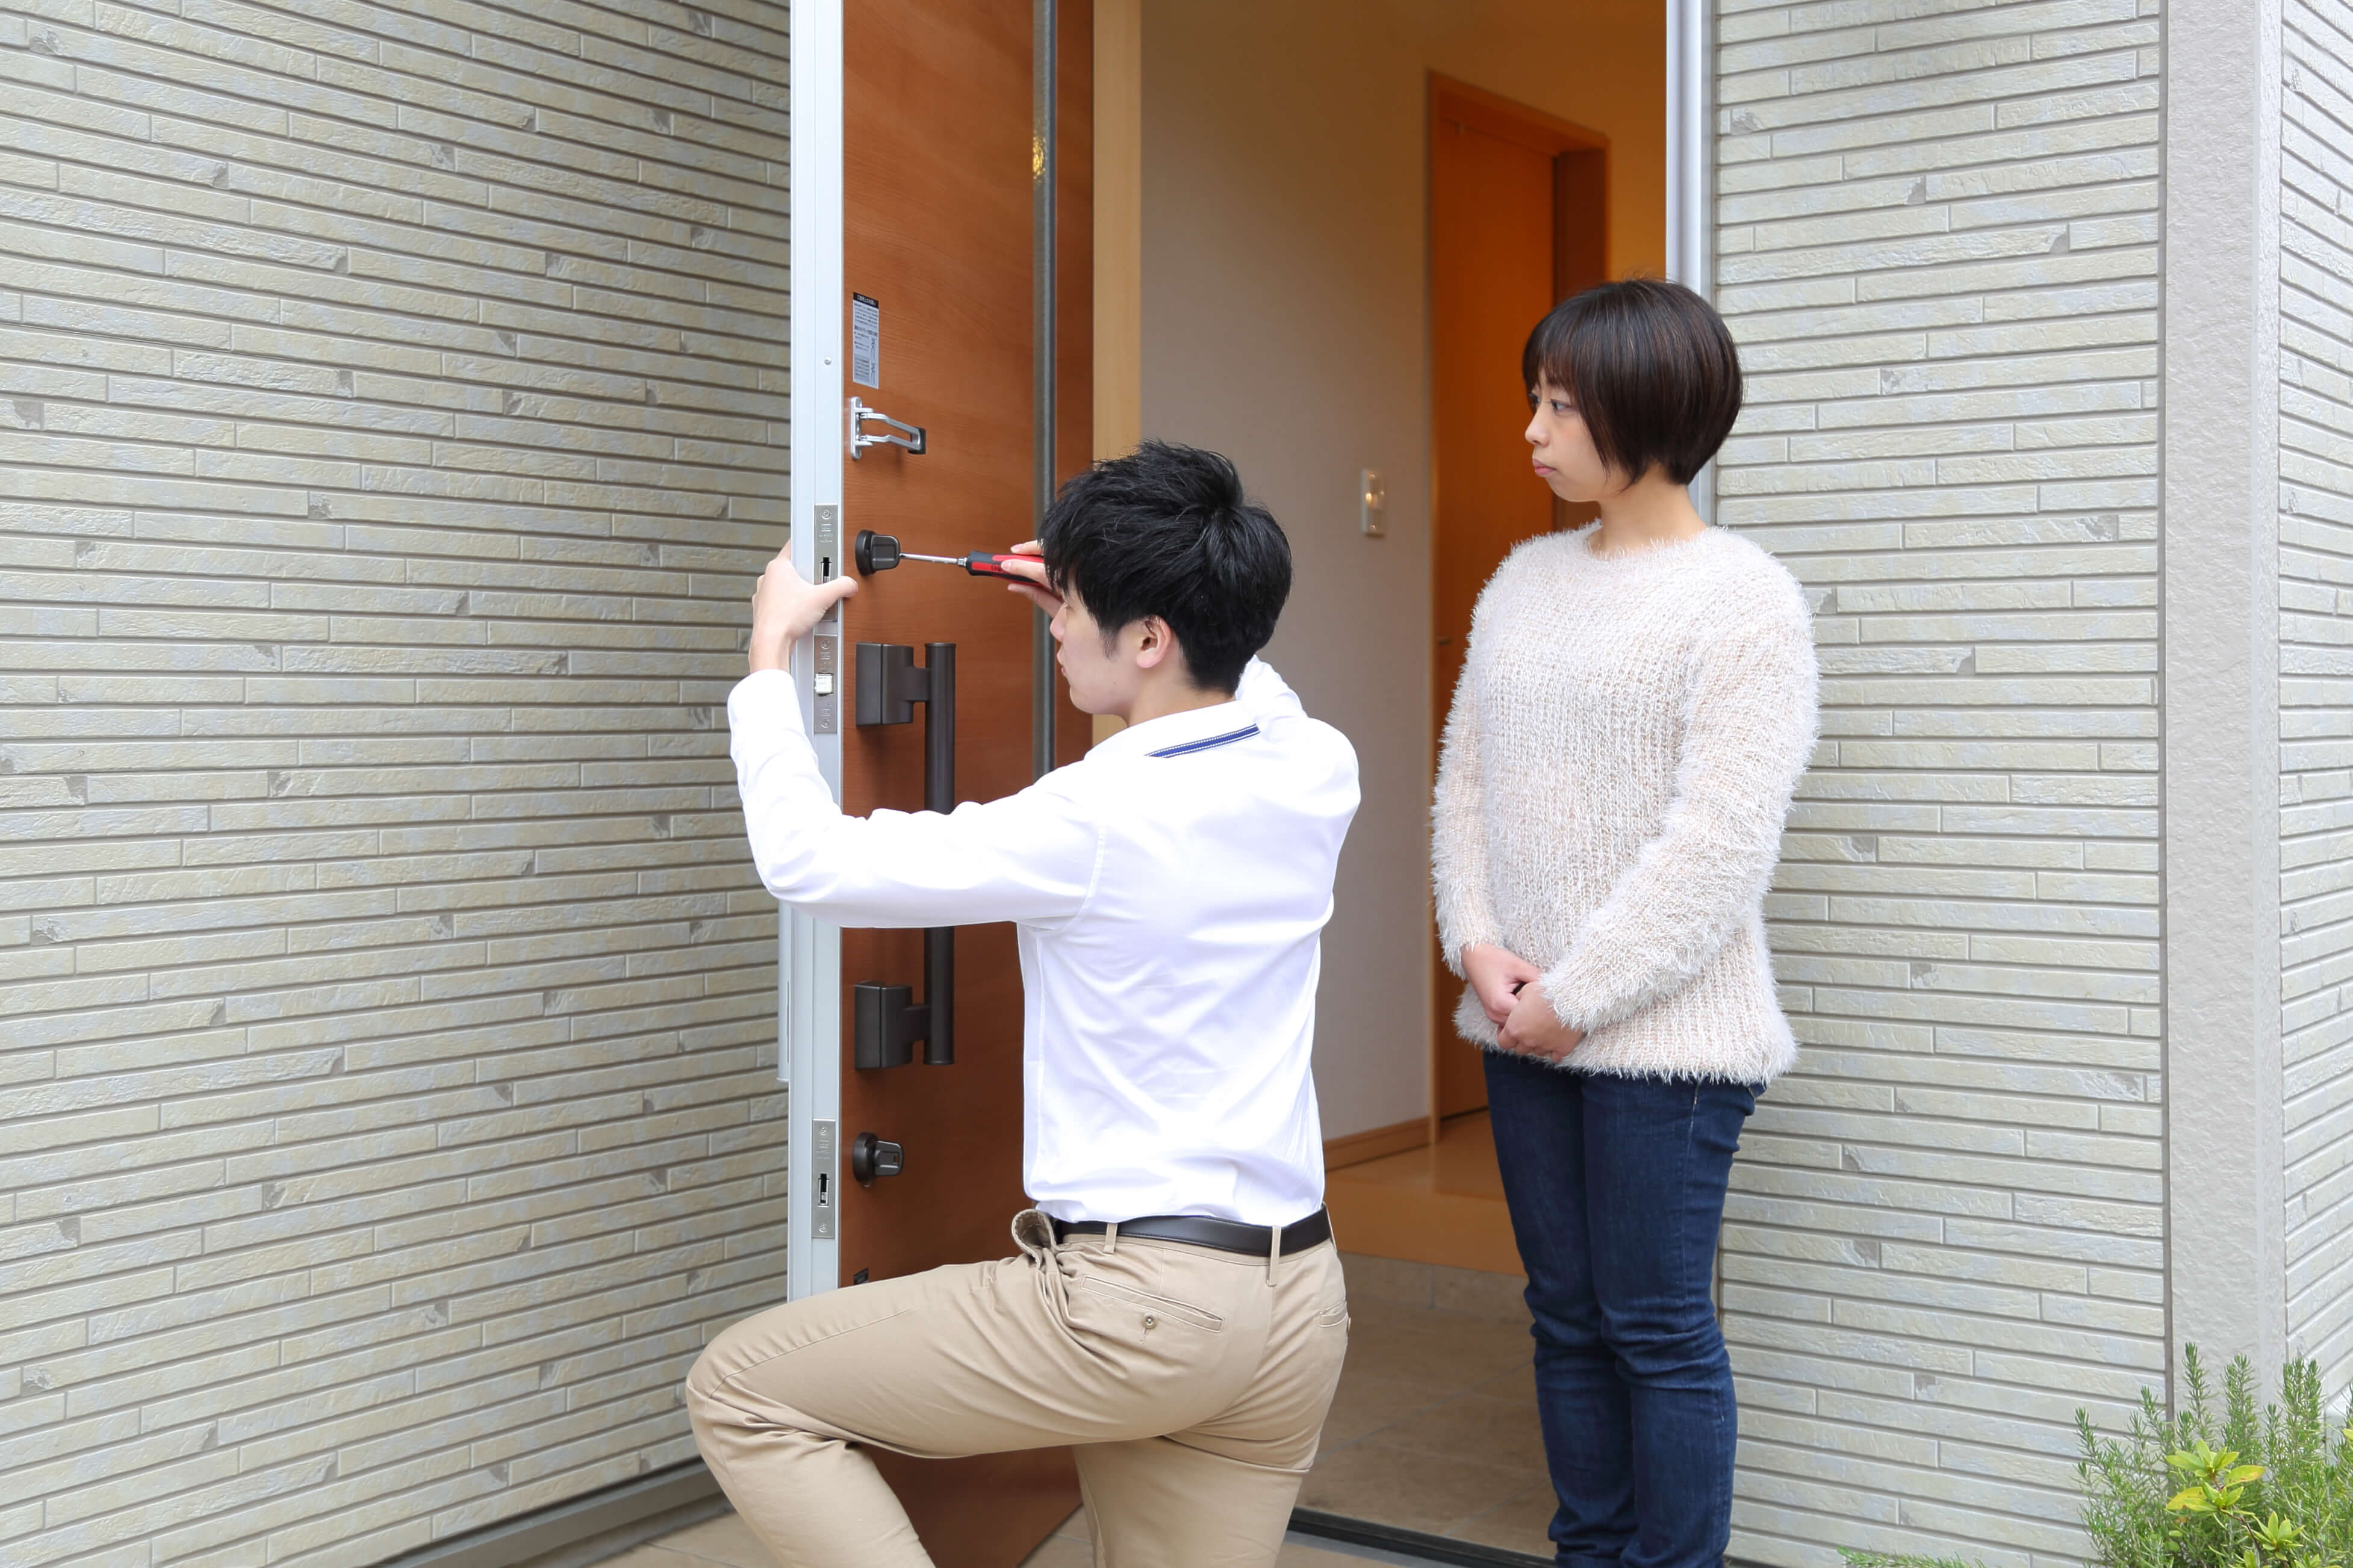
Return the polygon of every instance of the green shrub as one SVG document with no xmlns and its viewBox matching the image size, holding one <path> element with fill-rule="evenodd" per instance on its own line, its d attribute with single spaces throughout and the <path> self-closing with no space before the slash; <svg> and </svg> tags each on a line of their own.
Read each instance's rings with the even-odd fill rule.
<svg viewBox="0 0 2353 1568">
<path fill-rule="evenodd" d="M 2147 1390 L 2124 1437 L 2103 1437 L 2079 1410 L 2083 1518 L 2099 1568 L 2345 1568 L 2353 1563 L 2353 1403 L 2342 1423 L 2327 1419 L 2317 1363 L 2295 1360 L 2284 1370 L 2279 1403 L 2258 1407 L 2252 1368 L 2242 1356 L 2225 1371 L 2219 1413 L 2198 1351 L 2185 1346 L 2184 1402 L 2171 1417 Z M 1844 1551 L 1850 1568 L 1976 1568 L 1955 1560 Z"/>
<path fill-rule="evenodd" d="M 2169 1419 L 2147 1391 L 2124 1438 L 2101 1438 L 2079 1411 L 2084 1521 L 2103 1568 L 2340 1568 L 2353 1558 L 2353 1434 L 2327 1417 L 2317 1363 L 2294 1360 L 2284 1369 L 2280 1402 L 2258 1409 L 2253 1371 L 2244 1358 L 2235 1359 L 2225 1372 L 2220 1414 L 2196 1348 L 2185 1347 L 2184 1401 Z"/>
</svg>

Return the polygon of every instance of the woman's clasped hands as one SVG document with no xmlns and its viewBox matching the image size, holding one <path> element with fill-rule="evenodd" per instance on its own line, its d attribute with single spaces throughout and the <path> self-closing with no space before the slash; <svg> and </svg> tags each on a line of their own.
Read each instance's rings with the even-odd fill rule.
<svg viewBox="0 0 2353 1568">
<path fill-rule="evenodd" d="M 1506 1050 L 1558 1064 L 1581 1043 L 1582 1032 L 1562 1022 L 1542 987 L 1542 972 L 1509 949 L 1484 943 L 1467 946 L 1461 954 L 1463 970 L 1489 1020 L 1498 1027 L 1498 1044 Z"/>
</svg>

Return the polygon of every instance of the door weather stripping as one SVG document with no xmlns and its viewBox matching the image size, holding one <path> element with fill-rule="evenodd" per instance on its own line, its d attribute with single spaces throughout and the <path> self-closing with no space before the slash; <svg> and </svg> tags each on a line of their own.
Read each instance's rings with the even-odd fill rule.
<svg viewBox="0 0 2353 1568">
<path fill-rule="evenodd" d="M 864 405 L 854 394 L 849 400 L 849 457 L 858 461 L 864 448 L 886 444 L 902 447 L 911 455 L 923 455 L 926 450 L 926 433 L 924 427 L 897 420 Z M 870 422 L 881 424 L 900 434 L 869 432 L 865 427 Z"/>
</svg>

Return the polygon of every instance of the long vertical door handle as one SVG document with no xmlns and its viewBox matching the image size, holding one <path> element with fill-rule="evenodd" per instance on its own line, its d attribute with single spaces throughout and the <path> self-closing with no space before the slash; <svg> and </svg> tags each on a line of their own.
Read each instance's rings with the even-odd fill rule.
<svg viewBox="0 0 2353 1568">
<path fill-rule="evenodd" d="M 862 726 L 912 723 L 914 704 L 925 707 L 923 809 L 947 815 L 955 808 L 955 645 L 936 641 L 926 646 L 927 665 L 915 667 L 912 646 L 867 643 L 855 644 L 855 724 Z M 924 1065 L 954 1064 L 955 929 L 942 926 L 924 930 L 924 1000 L 917 1005 L 908 985 L 860 982 L 854 988 L 854 1065 L 862 1069 L 910 1065 L 914 1043 L 923 1041 Z"/>
<path fill-rule="evenodd" d="M 945 815 L 955 809 L 955 644 L 936 641 L 926 645 L 928 695 L 925 706 L 925 809 Z M 954 1064 L 955 927 L 927 928 L 924 940 L 926 989 L 929 1026 L 924 1043 L 924 1065 Z"/>
</svg>

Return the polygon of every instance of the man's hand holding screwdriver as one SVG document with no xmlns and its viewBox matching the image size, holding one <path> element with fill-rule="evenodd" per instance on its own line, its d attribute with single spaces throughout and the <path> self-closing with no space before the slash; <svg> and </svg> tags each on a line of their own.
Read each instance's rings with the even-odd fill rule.
<svg viewBox="0 0 2353 1568">
<path fill-rule="evenodd" d="M 753 598 L 753 626 L 748 649 L 748 667 L 754 672 L 788 668 L 791 646 L 814 629 L 838 604 L 858 593 L 860 584 L 848 574 L 823 584 L 811 584 L 798 573 L 787 550 L 777 552 L 758 580 Z M 1059 611 L 1062 601 L 1048 585 L 1040 544 L 1033 539 L 1013 546 L 1010 552 L 995 558 L 995 571 L 984 574 L 1005 576 L 1008 590 L 1026 597 L 1050 616 Z"/>
<path fill-rule="evenodd" d="M 1050 616 L 1060 611 L 1063 601 L 1049 587 L 1040 542 L 1033 539 L 1013 546 L 1009 555 L 998 559 L 998 568 L 1009 578 L 1008 590 L 1027 597 L 1040 610 Z"/>
</svg>

